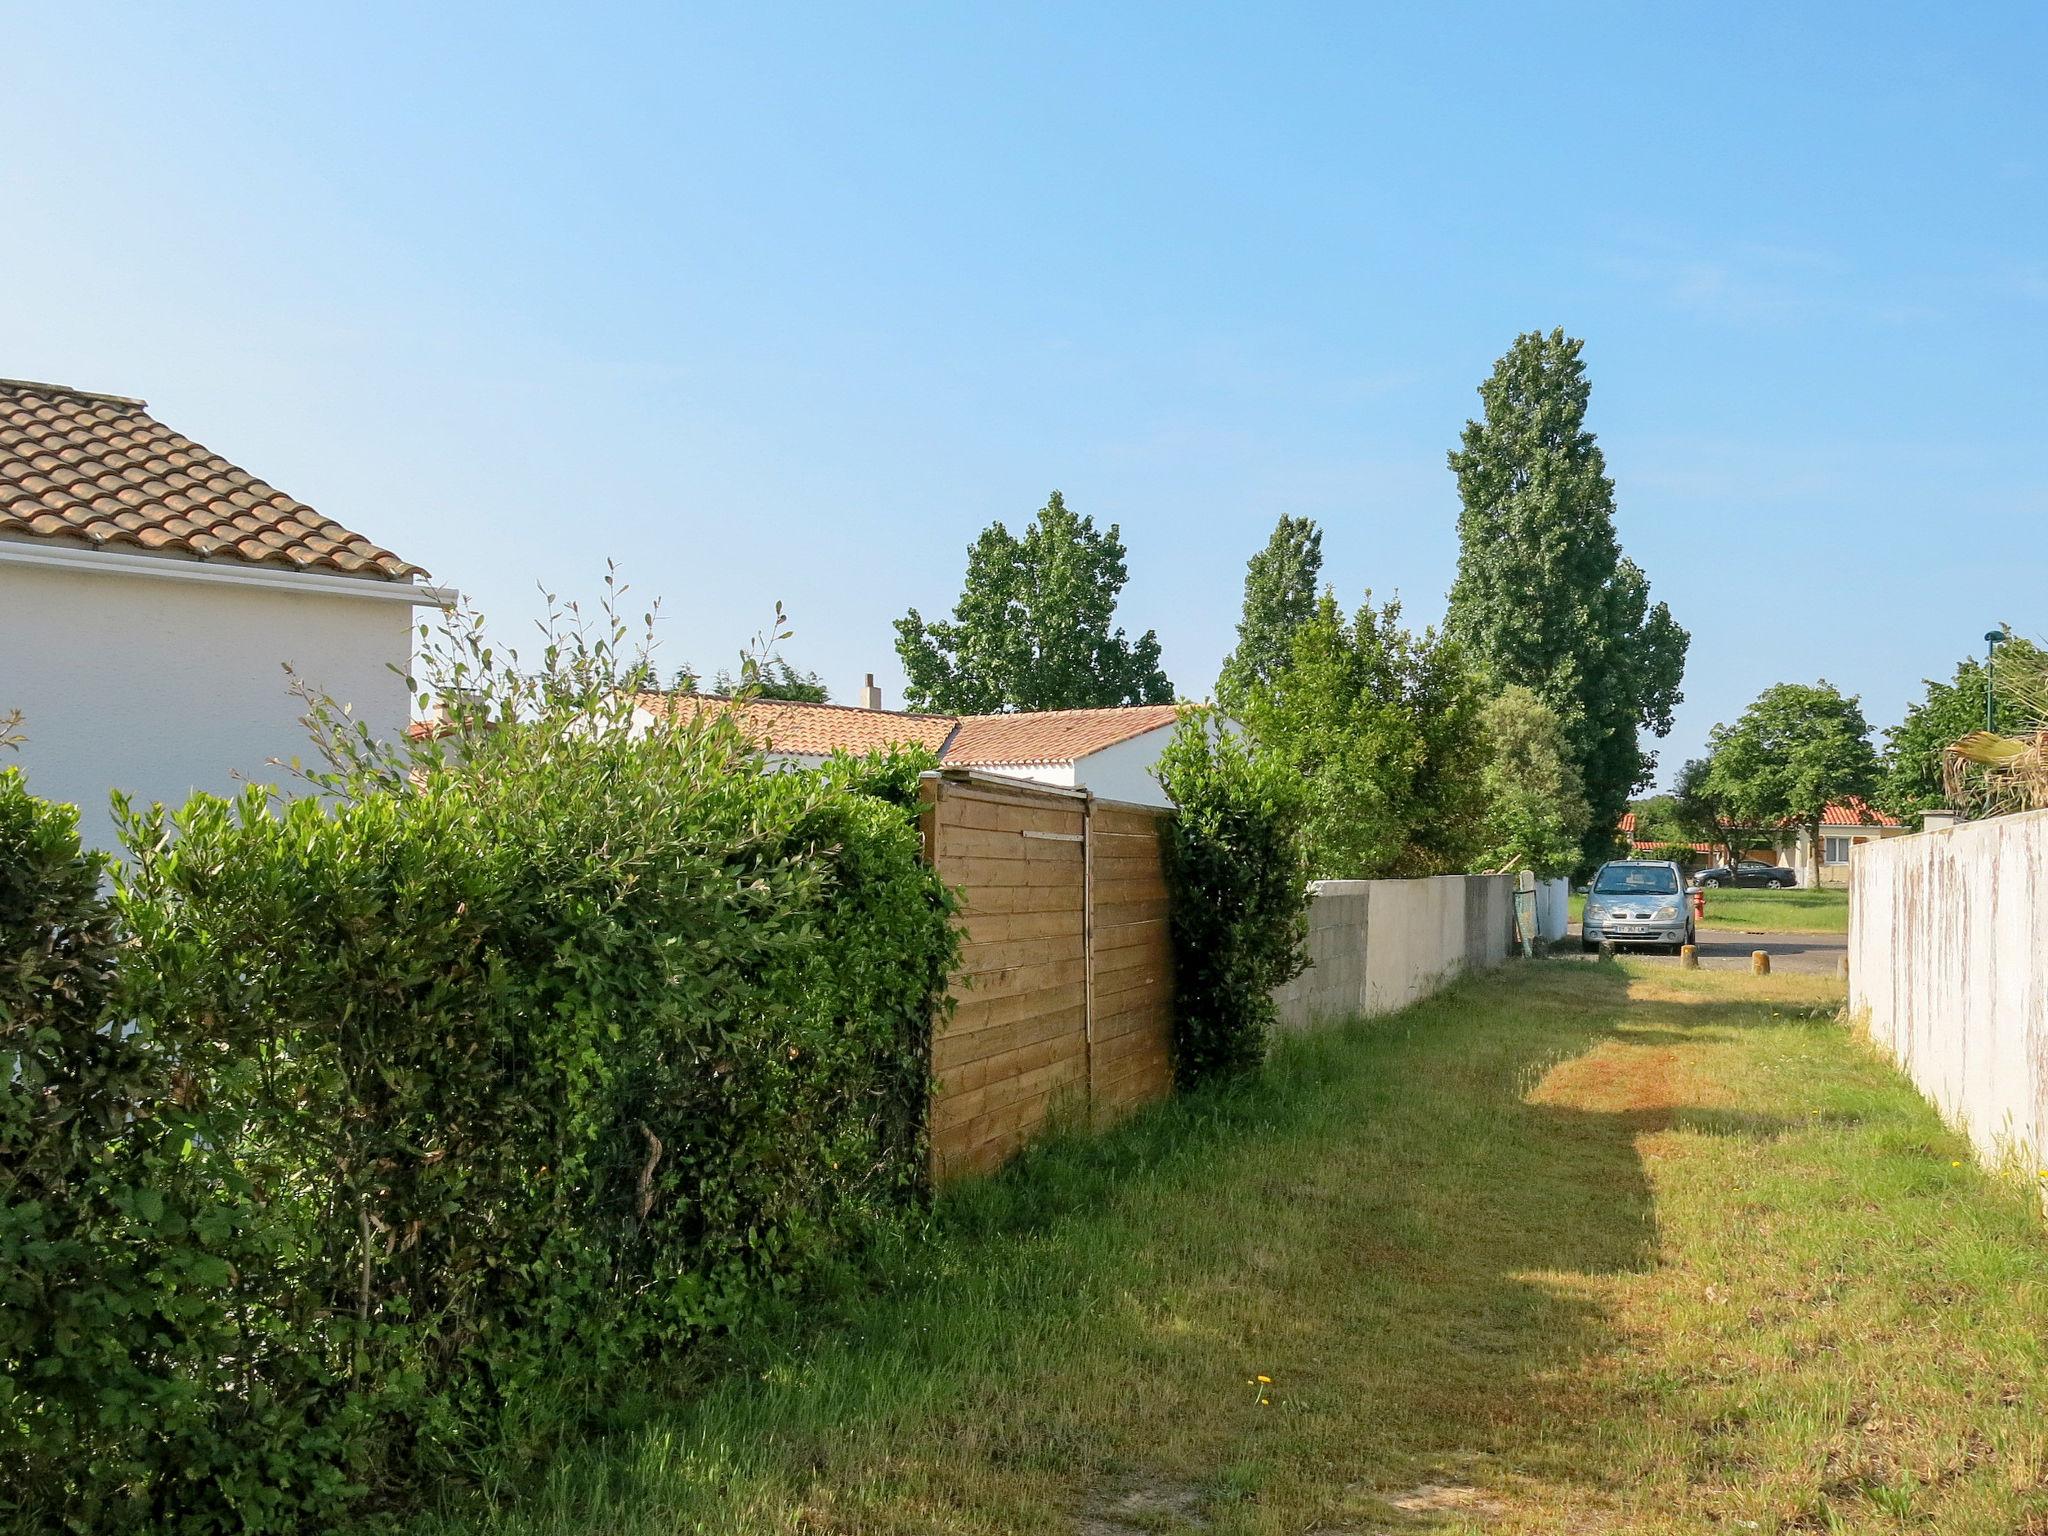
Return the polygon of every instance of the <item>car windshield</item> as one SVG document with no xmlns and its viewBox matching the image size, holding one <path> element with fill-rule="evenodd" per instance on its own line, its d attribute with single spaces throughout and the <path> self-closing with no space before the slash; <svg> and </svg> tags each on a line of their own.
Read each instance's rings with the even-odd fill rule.
<svg viewBox="0 0 2048 1536">
<path fill-rule="evenodd" d="M 1597 874 L 1593 889 L 1596 894 L 1676 894 L 1679 888 L 1675 870 L 1661 865 L 1619 863 L 1603 866 Z"/>
</svg>

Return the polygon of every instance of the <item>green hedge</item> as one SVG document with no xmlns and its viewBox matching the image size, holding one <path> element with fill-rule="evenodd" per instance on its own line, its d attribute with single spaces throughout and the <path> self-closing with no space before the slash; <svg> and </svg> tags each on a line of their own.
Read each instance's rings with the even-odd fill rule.
<svg viewBox="0 0 2048 1536">
<path fill-rule="evenodd" d="M 64 816 L 0 778 L 0 931 L 0 1026 L 8 1059 L 0 1188 L 1 1510 L 18 1525 L 210 1531 L 328 1526 L 407 1505 L 423 1490 L 542 1436 L 625 1367 L 739 1322 L 861 1251 L 923 1200 L 930 1029 L 956 949 L 949 904 L 900 801 L 916 762 L 837 763 L 820 772 L 766 773 L 728 724 L 648 732 L 509 726 L 444 765 L 421 759 L 403 786 L 274 807 L 257 792 L 130 820 L 127 865 L 106 902 Z"/>
<path fill-rule="evenodd" d="M 1250 1070 L 1263 1060 L 1276 1012 L 1272 991 L 1304 968 L 1308 907 L 1305 792 L 1298 773 L 1255 750 L 1209 709 L 1187 709 L 1160 760 L 1159 776 L 1177 812 L 1166 825 L 1165 850 L 1175 974 L 1173 1058 L 1176 1082 L 1183 1088 Z"/>
</svg>

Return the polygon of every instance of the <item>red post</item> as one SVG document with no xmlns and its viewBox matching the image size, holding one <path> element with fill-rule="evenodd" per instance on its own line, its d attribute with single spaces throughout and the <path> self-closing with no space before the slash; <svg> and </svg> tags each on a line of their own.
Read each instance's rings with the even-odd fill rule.
<svg viewBox="0 0 2048 1536">
<path fill-rule="evenodd" d="M 1703 889 L 1694 889 L 1691 894 L 1693 913 L 1696 923 L 1703 922 L 1706 916 L 1705 895 Z"/>
</svg>

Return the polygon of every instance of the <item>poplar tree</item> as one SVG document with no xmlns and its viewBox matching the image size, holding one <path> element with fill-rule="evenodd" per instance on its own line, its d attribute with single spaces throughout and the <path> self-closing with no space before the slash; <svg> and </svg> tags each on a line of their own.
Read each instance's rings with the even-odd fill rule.
<svg viewBox="0 0 2048 1536">
<path fill-rule="evenodd" d="M 1584 426 L 1591 387 L 1580 356 L 1583 342 L 1555 331 L 1520 335 L 1480 388 L 1484 420 L 1467 421 L 1459 448 L 1448 455 L 1462 502 L 1458 574 L 1450 595 L 1446 624 L 1497 688 L 1524 685 L 1557 714 L 1585 787 L 1591 817 L 1582 845 L 1589 859 L 1600 857 L 1631 794 L 1648 782 L 1656 759 L 1639 745 L 1641 730 L 1663 737 L 1671 729 L 1689 637 L 1661 602 L 1651 606 L 1645 573 L 1621 553 L 1614 523 L 1614 488 L 1595 438 Z"/>
<path fill-rule="evenodd" d="M 915 608 L 896 623 L 897 649 L 907 676 L 906 700 L 912 710 L 973 715 L 1010 710 L 1055 710 L 1173 702 L 1172 688 L 1160 665 L 1160 644 L 1153 630 L 1132 641 L 1114 620 L 1119 595 L 1129 576 L 1117 524 L 1098 532 L 1091 518 L 1071 512 L 1056 489 L 1020 539 L 996 521 L 970 547 L 964 587 L 951 620 L 925 621 Z"/>
<path fill-rule="evenodd" d="M 1315 614 L 1322 560 L 1321 531 L 1312 519 L 1282 515 L 1266 546 L 1249 559 L 1245 578 L 1242 614 L 1237 626 L 1237 645 L 1224 662 L 1216 687 L 1216 700 L 1228 713 L 1243 711 L 1255 686 L 1270 685 L 1290 662 L 1294 636 Z"/>
</svg>

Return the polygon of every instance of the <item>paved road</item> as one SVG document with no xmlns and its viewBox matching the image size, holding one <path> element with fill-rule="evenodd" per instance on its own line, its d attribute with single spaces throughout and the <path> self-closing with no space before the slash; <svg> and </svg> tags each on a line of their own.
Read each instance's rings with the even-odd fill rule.
<svg viewBox="0 0 2048 1536">
<path fill-rule="evenodd" d="M 1697 946 L 1702 967 L 1748 969 L 1752 952 L 1761 948 L 1771 953 L 1773 970 L 1834 975 L 1847 946 L 1845 933 L 1750 932 L 1745 930 L 1702 926 L 1697 931 Z M 1661 953 L 1623 950 L 1675 966 L 1676 958 Z M 1579 935 L 1579 925 L 1573 922 L 1570 931 L 1575 940 Z"/>
</svg>

